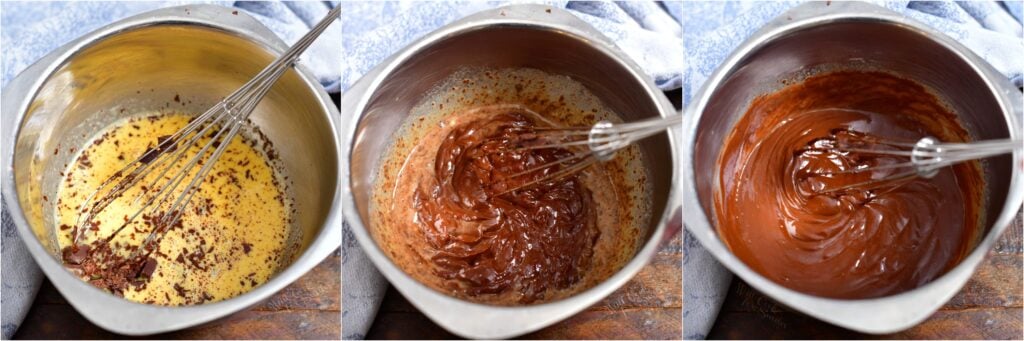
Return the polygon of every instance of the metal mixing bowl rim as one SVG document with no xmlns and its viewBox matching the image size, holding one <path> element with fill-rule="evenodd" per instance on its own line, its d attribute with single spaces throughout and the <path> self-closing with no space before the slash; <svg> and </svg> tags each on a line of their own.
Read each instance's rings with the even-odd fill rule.
<svg viewBox="0 0 1024 341">
<path fill-rule="evenodd" d="M 959 60 L 969 65 L 987 85 L 1002 109 L 1011 137 L 1020 138 L 1020 132 L 1012 128 L 1018 126 L 1014 112 L 1020 110 L 1006 94 L 1007 80 L 996 72 L 986 62 L 952 39 L 924 25 L 882 8 L 867 4 L 838 2 L 832 4 L 833 9 L 823 10 L 821 4 L 812 3 L 801 5 L 783 14 L 746 40 L 708 78 L 687 108 L 683 128 L 683 156 L 684 186 L 693 190 L 684 192 L 685 226 L 718 261 L 753 287 L 799 311 L 840 326 L 867 333 L 891 333 L 908 328 L 924 320 L 955 294 L 968 278 L 958 279 L 953 275 L 966 271 L 972 273 L 999 236 L 1008 226 L 1024 198 L 1021 192 L 1012 190 L 1020 187 L 1020 168 L 1014 167 L 1010 184 L 1011 190 L 998 218 L 985 237 L 958 265 L 933 281 L 915 289 L 898 294 L 877 298 L 853 300 L 834 299 L 806 294 L 784 287 L 754 271 L 728 250 L 718 237 L 716 229 L 706 215 L 695 188 L 696 178 L 693 160 L 698 124 L 711 97 L 722 83 L 737 70 L 737 65 L 762 47 L 791 33 L 838 22 L 863 21 L 886 23 L 917 31 L 957 55 Z M 912 301 L 921 301 L 924 294 L 940 290 L 949 290 L 939 297 L 927 297 L 927 306 L 915 313 L 887 324 L 878 323 L 868 324 L 837 313 L 837 309 L 854 308 L 866 304 L 882 304 L 894 307 Z M 1023 154 L 1018 152 L 1013 154 L 1014 164 L 1021 164 Z"/>
<path fill-rule="evenodd" d="M 18 78 L 39 74 L 26 88 L 25 96 L 17 99 L 12 137 L 4 139 L 7 144 L 3 146 L 3 192 L 11 217 L 31 254 L 43 271 L 72 305 L 90 321 L 108 330 L 128 335 L 144 335 L 176 330 L 208 322 L 241 310 L 267 298 L 293 282 L 314 267 L 340 245 L 340 186 L 335 189 L 330 212 L 326 216 L 322 228 L 305 251 L 283 270 L 275 274 L 270 280 L 243 294 L 218 302 L 200 305 L 169 307 L 138 303 L 119 298 L 82 281 L 70 273 L 43 247 L 29 227 L 15 187 L 14 161 L 15 149 L 28 108 L 42 86 L 53 74 L 81 51 L 99 42 L 124 32 L 155 26 L 197 26 L 218 31 L 255 44 L 271 55 L 279 55 L 288 47 L 262 24 L 246 14 L 229 14 L 230 8 L 210 5 L 189 5 L 163 8 L 132 16 L 95 30 L 55 50 L 24 70 L 5 87 L 5 91 L 13 86 Z M 338 173 L 341 169 L 338 111 L 314 75 L 302 66 L 296 66 L 295 71 L 307 88 L 319 99 L 320 109 L 325 114 L 334 138 L 334 148 L 338 162 Z M 188 315 L 187 321 L 161 321 L 165 323 L 137 323 L 132 326 L 123 326 L 124 318 L 114 321 L 101 316 L 91 307 L 79 300 L 87 300 L 117 306 L 142 315 L 136 318 L 124 310 L 118 313 L 132 321 L 161 317 L 175 319 Z M 212 17 L 225 17 L 224 22 L 215 21 Z M 79 297 L 85 294 L 93 296 L 89 298 Z"/>
<path fill-rule="evenodd" d="M 416 280 L 395 264 L 373 240 L 355 207 L 355 197 L 351 190 L 350 167 L 343 168 L 342 185 L 346 190 L 344 197 L 345 215 L 353 233 L 373 263 L 390 282 L 401 281 L 402 285 L 395 286 L 408 297 L 407 289 L 415 291 L 409 301 L 446 329 L 457 334 L 473 337 L 500 338 L 517 335 L 535 330 L 568 317 L 593 304 L 623 285 L 651 260 L 661 243 L 669 220 L 679 205 L 680 197 L 678 191 L 679 175 L 677 163 L 672 161 L 673 173 L 666 206 L 650 238 L 623 267 L 601 283 L 564 299 L 537 304 L 520 306 L 503 306 L 478 303 L 454 297 L 436 290 Z M 356 129 L 373 94 L 390 74 L 403 64 L 417 56 L 421 50 L 455 36 L 479 30 L 507 27 L 526 28 L 558 32 L 579 40 L 589 42 L 593 47 L 617 62 L 636 79 L 649 85 L 644 87 L 648 98 L 652 99 L 660 110 L 659 115 L 666 116 L 676 112 L 661 92 L 655 93 L 653 83 L 628 57 L 596 31 L 542 21 L 515 17 L 512 12 L 517 9 L 551 9 L 545 6 L 527 5 L 514 5 L 486 11 L 451 24 L 428 34 L 397 53 L 379 69 L 367 74 L 373 77 L 367 88 L 358 98 L 353 114 L 343 133 L 347 140 L 342 151 L 345 160 L 351 162 Z M 497 335 L 477 335 L 441 320 L 415 298 L 419 295 L 430 295 L 435 300 L 448 305 L 447 309 L 454 311 L 462 309 L 477 309 L 526 314 L 549 309 L 564 311 L 559 318 L 511 333 Z M 674 161 L 677 149 L 674 133 L 668 130 L 668 141 Z M 473 20 L 480 15 L 486 16 L 481 20 Z"/>
</svg>

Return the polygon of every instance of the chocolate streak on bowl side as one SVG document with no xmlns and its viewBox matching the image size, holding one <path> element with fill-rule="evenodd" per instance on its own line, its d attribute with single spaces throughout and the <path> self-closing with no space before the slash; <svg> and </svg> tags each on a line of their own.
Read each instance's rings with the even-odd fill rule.
<svg viewBox="0 0 1024 341">
<path fill-rule="evenodd" d="M 382 160 L 374 186 L 371 221 L 373 236 L 395 263 L 417 280 L 441 292 L 475 302 L 505 305 L 535 304 L 564 298 L 598 284 L 623 266 L 636 251 L 642 223 L 649 220 L 648 188 L 639 148 L 633 146 L 619 152 L 614 160 L 589 167 L 577 175 L 544 185 L 499 196 L 505 188 L 516 184 L 497 180 L 568 152 L 564 150 L 539 150 L 528 152 L 508 152 L 512 128 L 528 134 L 534 124 L 588 125 L 602 119 L 620 121 L 589 92 L 570 78 L 530 69 L 464 70 L 454 73 L 414 108 Z"/>
<path fill-rule="evenodd" d="M 944 168 L 932 179 L 919 178 L 872 190 L 858 189 L 825 193 L 820 191 L 883 176 L 904 170 L 889 170 L 826 176 L 820 174 L 862 167 L 895 163 L 901 159 L 847 153 L 834 149 L 837 140 L 863 134 L 889 139 L 912 141 L 930 135 L 947 142 L 963 142 L 971 139 L 957 118 L 932 93 L 918 83 L 881 72 L 852 72 L 842 71 L 816 75 L 772 93 L 755 99 L 727 138 L 719 160 L 719 185 L 714 196 L 718 231 L 726 245 L 751 268 L 782 285 L 809 294 L 835 298 L 872 298 L 900 293 L 928 283 L 956 265 L 967 254 L 976 239 L 983 185 L 979 163 L 975 162 Z"/>
</svg>

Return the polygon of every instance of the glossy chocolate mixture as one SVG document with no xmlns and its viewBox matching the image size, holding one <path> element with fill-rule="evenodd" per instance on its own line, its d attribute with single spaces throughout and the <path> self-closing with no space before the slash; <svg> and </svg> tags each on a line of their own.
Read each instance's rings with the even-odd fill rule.
<svg viewBox="0 0 1024 341">
<path fill-rule="evenodd" d="M 548 286 L 564 289 L 579 281 L 582 272 L 589 268 L 594 246 L 599 234 L 590 190 L 584 187 L 575 175 L 505 193 L 510 186 L 517 186 L 559 169 L 554 167 L 519 176 L 515 175 L 550 162 L 569 157 L 572 153 L 564 149 L 521 149 L 521 136 L 533 134 L 534 123 L 520 113 L 506 112 L 462 124 L 449 133 L 437 151 L 433 181 L 421 185 L 414 200 L 417 222 L 429 244 L 437 253 L 431 260 L 437 267 L 437 274 L 444 278 L 468 284 L 461 289 L 471 295 L 497 293 L 514 288 L 523 294 L 521 301 L 525 304 L 542 298 Z"/>
<path fill-rule="evenodd" d="M 726 140 L 719 162 L 719 186 L 715 201 L 718 231 L 729 248 L 753 269 L 784 286 L 813 295 L 838 298 L 869 298 L 896 294 L 928 283 L 958 263 L 974 243 L 979 217 L 982 182 L 978 163 L 943 168 L 933 179 L 918 178 L 888 182 L 878 186 L 843 187 L 905 171 L 893 169 L 851 173 L 837 173 L 845 170 L 904 162 L 908 159 L 846 152 L 847 147 L 877 138 L 912 142 L 929 135 L 948 142 L 968 141 L 968 134 L 950 111 L 920 84 L 884 73 L 845 71 L 817 75 L 755 100 Z"/>
<path fill-rule="evenodd" d="M 539 142 L 531 138 L 536 127 L 554 124 L 585 125 L 601 120 L 621 121 L 593 95 L 570 78 L 530 69 L 466 69 L 455 73 L 414 109 L 382 159 L 374 186 L 370 220 L 374 240 L 397 265 L 420 282 L 449 295 L 476 302 L 504 305 L 536 304 L 564 298 L 596 285 L 618 271 L 634 254 L 644 225 L 650 218 L 646 172 L 636 146 L 620 151 L 613 160 L 596 164 L 575 175 L 514 191 L 509 190 L 544 175 L 540 172 L 517 174 L 571 153 L 565 149 L 522 149 L 517 147 Z"/>
</svg>

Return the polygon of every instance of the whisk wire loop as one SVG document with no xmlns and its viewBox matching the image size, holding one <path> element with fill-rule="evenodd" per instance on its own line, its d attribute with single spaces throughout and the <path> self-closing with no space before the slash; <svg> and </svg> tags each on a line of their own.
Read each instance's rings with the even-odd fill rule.
<svg viewBox="0 0 1024 341">
<path fill-rule="evenodd" d="M 864 167 L 859 167 L 835 172 L 818 174 L 826 176 L 877 171 L 907 169 L 878 178 L 823 190 L 824 194 L 854 189 L 863 190 L 868 190 L 894 183 L 919 177 L 928 178 L 935 176 L 939 170 L 945 167 L 968 161 L 982 159 L 1003 154 L 1024 150 L 1024 140 L 1018 139 L 1006 139 L 986 140 L 964 143 L 942 143 L 932 137 L 925 137 L 912 144 L 888 141 L 877 138 L 871 138 L 869 142 L 885 146 L 885 148 L 872 148 L 871 145 L 855 147 L 847 147 L 841 144 L 837 149 L 845 153 L 853 153 L 904 157 L 907 161 Z"/>
<path fill-rule="evenodd" d="M 674 115 L 669 117 L 659 117 L 626 123 L 614 123 L 602 121 L 590 127 L 547 127 L 535 128 L 535 134 L 530 134 L 531 144 L 525 144 L 518 149 L 525 150 L 552 148 L 575 150 L 571 155 L 530 168 L 512 175 L 508 179 L 513 179 L 549 169 L 559 167 L 559 169 L 526 182 L 507 188 L 502 194 L 529 187 L 542 183 L 559 179 L 576 173 L 598 162 L 610 160 L 616 152 L 636 142 L 659 133 L 671 127 L 681 125 L 682 115 Z"/>
</svg>

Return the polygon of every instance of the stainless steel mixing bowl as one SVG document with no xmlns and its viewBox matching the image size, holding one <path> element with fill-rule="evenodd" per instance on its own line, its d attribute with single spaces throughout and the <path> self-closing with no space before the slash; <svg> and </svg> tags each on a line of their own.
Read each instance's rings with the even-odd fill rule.
<svg viewBox="0 0 1024 341">
<path fill-rule="evenodd" d="M 676 149 L 672 133 L 658 135 L 641 143 L 650 174 L 652 219 L 642 233 L 642 244 L 633 258 L 617 273 L 599 285 L 566 299 L 537 305 L 509 307 L 480 304 L 458 299 L 434 290 L 416 281 L 390 260 L 376 244 L 368 229 L 369 204 L 378 164 L 395 131 L 399 128 L 411 109 L 432 87 L 458 69 L 465 67 L 529 67 L 556 74 L 568 75 L 584 85 L 626 121 L 659 115 L 666 116 L 676 112 L 671 103 L 635 63 L 598 32 L 569 13 L 546 6 L 523 5 L 506 7 L 478 13 L 436 30 L 397 53 L 367 74 L 343 96 L 343 112 L 348 119 L 343 125 L 343 155 L 349 165 L 343 169 L 345 216 L 355 236 L 371 260 L 396 289 L 408 298 L 411 303 L 439 325 L 458 335 L 480 338 L 506 338 L 537 330 L 570 316 L 593 304 L 623 285 L 650 260 L 666 233 L 666 226 L 679 204 L 677 186 Z"/>
<path fill-rule="evenodd" d="M 685 225 L 700 242 L 724 265 L 750 285 L 778 301 L 806 314 L 840 326 L 867 333 L 887 333 L 906 329 L 922 321 L 934 312 L 960 289 L 1014 217 L 1022 202 L 1021 167 L 1023 155 L 1019 152 L 986 160 L 983 164 L 986 186 L 982 236 L 973 250 L 959 265 L 929 284 L 904 293 L 875 299 L 843 300 L 813 296 L 787 289 L 755 272 L 730 252 L 717 235 L 714 220 L 713 195 L 718 173 L 716 164 L 724 139 L 754 98 L 785 86 L 780 81 L 832 69 L 866 69 L 887 71 L 915 80 L 935 90 L 959 116 L 975 139 L 1020 138 L 1021 92 L 984 61 L 954 40 L 917 22 L 876 6 L 853 2 L 811 2 L 781 15 L 738 47 L 710 77 L 688 106 L 683 129 L 683 153 Z"/>
<path fill-rule="evenodd" d="M 70 274 L 61 264 L 54 226 L 54 202 L 42 200 L 44 195 L 54 199 L 60 174 L 74 155 L 67 150 L 79 146 L 101 129 L 124 116 L 141 111 L 169 108 L 201 113 L 247 81 L 287 48 L 274 34 L 246 14 L 232 14 L 232 9 L 213 6 L 189 6 L 163 9 L 128 18 L 95 31 L 52 52 L 20 74 L 3 90 L 2 115 L 4 126 L 14 127 L 14 134 L 3 136 L 3 193 L 19 233 L 38 265 L 73 307 L 98 326 L 117 333 L 139 335 L 171 331 L 214 320 L 261 301 L 300 277 L 340 246 L 340 190 L 336 183 L 340 169 L 337 133 L 337 110 L 314 76 L 301 68 L 286 73 L 250 117 L 273 144 L 293 185 L 296 225 L 303 233 L 295 259 L 265 283 L 240 296 L 215 303 L 183 307 L 165 307 L 133 303 L 100 290 Z"/>
</svg>

